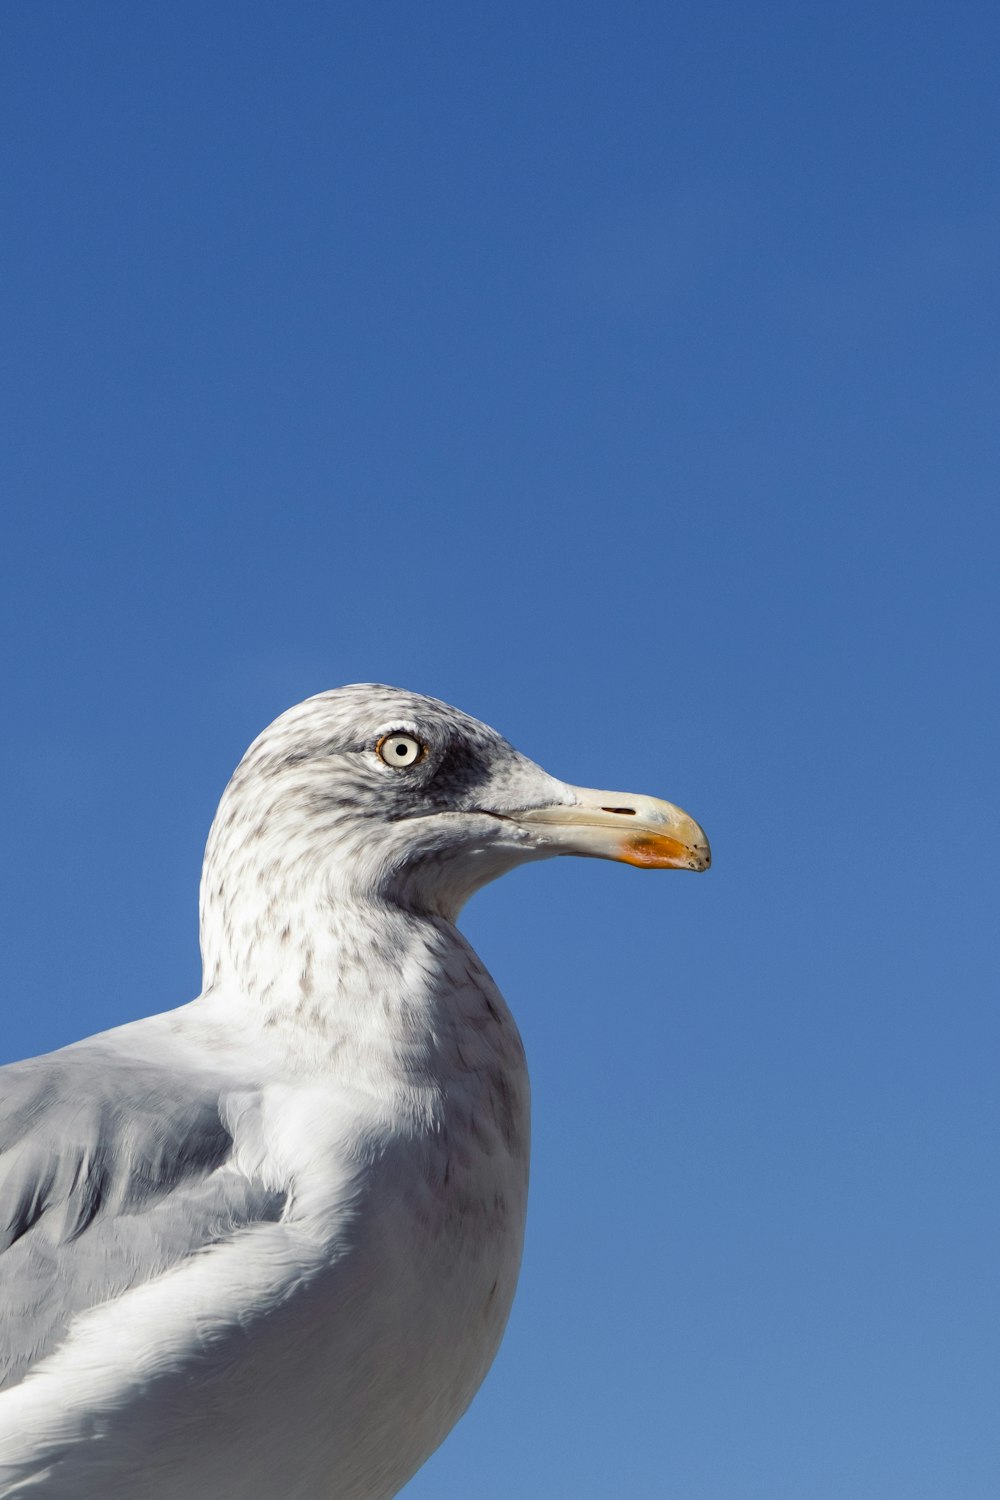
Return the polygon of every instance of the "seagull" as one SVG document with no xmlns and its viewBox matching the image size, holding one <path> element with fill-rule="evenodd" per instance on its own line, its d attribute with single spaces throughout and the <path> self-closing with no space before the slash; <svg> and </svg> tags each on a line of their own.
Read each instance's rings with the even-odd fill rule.
<svg viewBox="0 0 1000 1500">
<path fill-rule="evenodd" d="M 520 1267 L 528 1182 L 529 1090 L 522 1041 L 502 995 L 454 924 L 463 903 L 484 884 L 523 862 L 570 854 L 616 859 L 641 868 L 707 869 L 710 849 L 701 828 L 675 805 L 648 797 L 580 789 L 548 775 L 492 729 L 436 699 L 365 683 L 324 692 L 284 712 L 252 744 L 229 781 L 210 831 L 201 880 L 202 993 L 188 1004 L 0 1069 L 0 1496 L 5 1500 L 389 1500 L 439 1445 L 474 1397 L 500 1345 Z"/>
</svg>

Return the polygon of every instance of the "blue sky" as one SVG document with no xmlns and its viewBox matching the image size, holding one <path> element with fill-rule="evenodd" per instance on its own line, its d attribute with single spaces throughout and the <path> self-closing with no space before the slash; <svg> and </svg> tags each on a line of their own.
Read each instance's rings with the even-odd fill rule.
<svg viewBox="0 0 1000 1500">
<path fill-rule="evenodd" d="M 250 738 L 298 697 L 347 681 L 377 679 L 440 695 L 494 724 L 553 773 L 583 784 L 663 794 L 690 809 L 712 836 L 716 866 L 701 880 L 568 860 L 523 869 L 475 898 L 463 923 L 510 1000 L 528 1044 L 536 1103 L 533 1190 L 523 1280 L 502 1354 L 469 1415 L 405 1493 L 409 1500 L 603 1500 L 612 1495 L 708 1500 L 994 1500 L 999 1491 L 995 874 L 998 303 L 997 12 L 985 4 L 566 5 L 65 4 L 8 3 L 0 83 L 3 204 L 3 679 L 5 1059 L 30 1054 L 188 999 L 199 987 L 195 900 L 203 841 L 222 786 Z"/>
</svg>

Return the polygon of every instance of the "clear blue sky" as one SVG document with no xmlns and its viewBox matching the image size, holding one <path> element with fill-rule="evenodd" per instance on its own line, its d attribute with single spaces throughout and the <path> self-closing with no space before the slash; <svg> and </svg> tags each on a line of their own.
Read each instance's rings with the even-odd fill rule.
<svg viewBox="0 0 1000 1500">
<path fill-rule="evenodd" d="M 406 1492 L 407 1500 L 995 1500 L 1000 1493 L 997 1154 L 995 621 L 998 440 L 998 10 L 985 4 L 233 4 L 7 1 L 0 69 L 3 379 L 3 1057 L 27 1055 L 185 1000 L 199 989 L 195 900 L 203 840 L 221 788 L 250 738 L 296 698 L 346 681 L 378 679 L 437 694 L 492 722 L 552 772 L 575 782 L 670 796 L 705 823 L 717 863 L 700 879 L 567 860 L 525 869 L 475 898 L 464 924 L 518 1014 L 532 1065 L 536 1112 L 533 1192 L 523 1280 L 503 1352 L 470 1414 Z"/>
</svg>

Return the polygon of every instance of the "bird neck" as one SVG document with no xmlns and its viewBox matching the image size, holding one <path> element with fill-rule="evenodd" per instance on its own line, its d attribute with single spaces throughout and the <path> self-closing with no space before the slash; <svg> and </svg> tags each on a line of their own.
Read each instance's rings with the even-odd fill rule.
<svg viewBox="0 0 1000 1500">
<path fill-rule="evenodd" d="M 245 1024 L 324 1064 L 335 1052 L 346 1073 L 378 1068 L 405 1074 L 436 1073 L 442 1050 L 462 1027 L 490 1008 L 511 1018 L 491 979 L 456 927 L 442 918 L 376 900 L 340 899 L 299 890 L 294 898 L 272 896 L 228 910 L 209 904 L 203 912 L 204 993 L 238 1008 Z"/>
</svg>

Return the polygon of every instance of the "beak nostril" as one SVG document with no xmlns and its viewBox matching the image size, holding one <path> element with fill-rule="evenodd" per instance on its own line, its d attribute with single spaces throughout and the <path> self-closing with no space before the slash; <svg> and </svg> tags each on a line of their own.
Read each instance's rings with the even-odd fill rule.
<svg viewBox="0 0 1000 1500">
<path fill-rule="evenodd" d="M 601 810 L 609 813 L 634 816 L 635 814 L 635 809 L 630 807 L 602 807 Z"/>
</svg>

